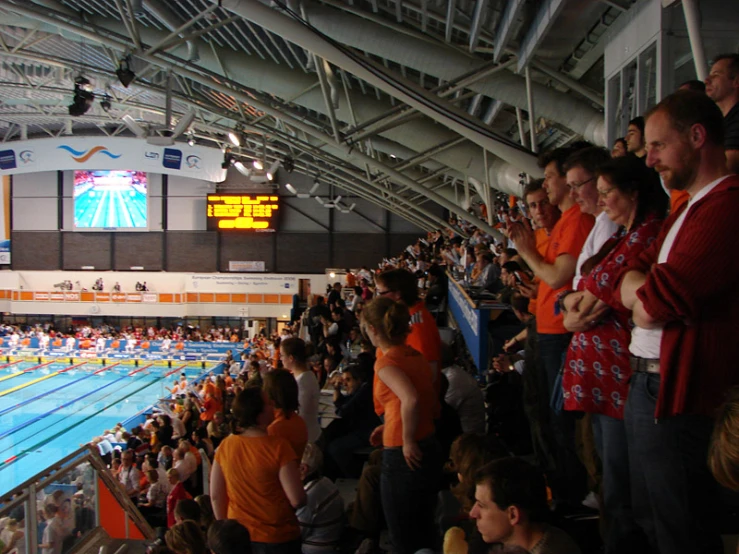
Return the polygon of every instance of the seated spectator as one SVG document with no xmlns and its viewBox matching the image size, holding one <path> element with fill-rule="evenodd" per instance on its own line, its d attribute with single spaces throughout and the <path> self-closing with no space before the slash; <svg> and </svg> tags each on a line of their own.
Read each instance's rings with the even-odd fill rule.
<svg viewBox="0 0 739 554">
<path fill-rule="evenodd" d="M 287 370 L 275 370 L 268 373 L 264 378 L 264 392 L 274 411 L 273 419 L 267 428 L 267 435 L 284 438 L 290 443 L 297 457 L 302 455 L 308 440 L 308 431 L 304 419 L 296 413 L 298 405 L 298 389 L 297 382 Z"/>
<path fill-rule="evenodd" d="M 208 550 L 206 546 L 205 539 L 197 523 L 189 520 L 178 524 L 169 529 L 165 536 L 165 541 L 168 548 L 175 554 L 208 554 Z"/>
<path fill-rule="evenodd" d="M 502 552 L 504 547 L 517 546 L 537 554 L 579 554 L 580 550 L 576 543 L 563 531 L 544 522 L 549 512 L 545 479 L 543 475 L 526 462 L 519 458 L 504 458 L 488 464 L 477 473 L 475 481 L 475 503 L 470 512 L 470 517 L 476 520 L 476 525 L 485 543 L 497 545 L 489 553 Z"/>
<path fill-rule="evenodd" d="M 300 553 L 300 531 L 294 510 L 305 504 L 306 496 L 300 479 L 297 455 L 286 439 L 267 435 L 267 428 L 273 418 L 272 408 L 265 395 L 259 389 L 244 389 L 235 400 L 232 408 L 234 419 L 234 433 L 225 439 L 217 450 L 211 473 L 211 492 L 214 515 L 218 519 L 236 519 L 248 529 L 252 540 L 252 549 L 259 553 L 273 552 L 277 549 L 284 553 Z"/>
<path fill-rule="evenodd" d="M 248 529 L 236 520 L 232 519 L 224 519 L 226 520 L 214 521 L 210 527 L 207 534 L 207 545 L 213 554 L 252 554 L 251 539 Z"/>
<path fill-rule="evenodd" d="M 174 513 L 175 519 L 175 524 L 179 524 L 185 521 L 193 521 L 200 525 L 200 509 L 198 503 L 192 499 L 181 499 L 176 504 Z"/>
<path fill-rule="evenodd" d="M 155 469 L 151 469 L 145 472 L 150 485 L 146 494 L 146 500 L 139 503 L 139 509 L 150 524 L 154 527 L 164 526 L 166 521 L 166 505 L 169 489 L 168 483 L 161 482 L 159 472 Z"/>
<path fill-rule="evenodd" d="M 119 481 L 126 493 L 133 502 L 136 503 L 140 490 L 140 473 L 134 462 L 134 452 L 128 450 L 122 453 L 121 460 L 122 462 L 120 471 L 118 475 Z"/>
<path fill-rule="evenodd" d="M 198 505 L 200 509 L 200 524 L 206 535 L 210 527 L 215 522 L 215 517 L 213 513 L 211 497 L 208 495 L 200 495 L 195 498 L 195 501 Z"/>
<path fill-rule="evenodd" d="M 170 491 L 167 497 L 166 505 L 167 517 L 167 527 L 172 527 L 175 523 L 175 508 L 178 502 L 183 499 L 191 499 L 192 497 L 185 488 L 183 483 L 180 480 L 178 471 L 173 468 L 167 471 L 168 480 L 170 487 Z"/>
<path fill-rule="evenodd" d="M 726 401 L 719 409 L 717 415 L 710 447 L 708 460 L 711 471 L 718 482 L 723 486 L 734 491 L 739 491 L 739 388 L 732 388 Z"/>
<path fill-rule="evenodd" d="M 447 345 L 442 345 L 442 364 L 444 368 L 441 373 L 447 378 L 448 386 L 444 401 L 456 411 L 459 418 L 463 433 L 485 434 L 486 426 L 484 399 L 483 394 L 475 378 L 459 366 L 454 364 L 454 358 L 451 348 Z"/>
<path fill-rule="evenodd" d="M 335 484 L 326 477 L 321 477 L 321 469 L 323 457 L 319 448 L 313 444 L 307 444 L 300 466 L 300 473 L 306 494 L 307 500 L 305 505 L 298 509 L 296 513 L 301 530 L 302 554 L 313 554 L 330 553 L 336 551 L 343 528 L 344 520 L 344 505 L 343 500 Z"/>
<path fill-rule="evenodd" d="M 336 414 L 340 418 L 331 422 L 324 432 L 327 444 L 326 451 L 326 474 L 333 478 L 341 477 L 358 478 L 361 471 L 361 461 L 356 458 L 353 453 L 356 449 L 370 446 L 369 438 L 371 433 L 381 423 L 374 411 L 371 384 L 367 382 L 358 364 L 352 364 L 345 369 L 341 375 L 342 383 L 335 387 L 333 398 Z"/>
<path fill-rule="evenodd" d="M 226 424 L 223 412 L 219 411 L 213 415 L 213 420 L 209 422 L 206 428 L 209 437 L 213 443 L 215 449 L 220 443 L 229 433 L 228 425 Z"/>
<path fill-rule="evenodd" d="M 49 504 L 44 507 L 44 511 L 47 521 L 44 529 L 41 543 L 38 545 L 41 550 L 42 554 L 61 554 L 62 550 L 63 542 L 66 536 L 60 512 L 59 507 L 54 504 Z"/>
</svg>

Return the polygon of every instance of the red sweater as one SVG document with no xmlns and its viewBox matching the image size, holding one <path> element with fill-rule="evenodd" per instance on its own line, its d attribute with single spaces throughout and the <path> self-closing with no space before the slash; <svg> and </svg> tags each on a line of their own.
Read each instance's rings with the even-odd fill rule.
<svg viewBox="0 0 739 554">
<path fill-rule="evenodd" d="M 678 234 L 665 264 L 657 264 L 660 249 L 670 228 L 685 207 L 670 216 L 652 246 L 628 264 L 621 276 L 632 269 L 647 273 L 646 283 L 636 292 L 648 315 L 664 323 L 660 355 L 661 383 L 656 407 L 655 418 L 681 414 L 699 414 L 713 417 L 729 388 L 739 384 L 739 338 L 739 258 L 736 245 L 739 234 L 739 176 L 734 175 L 727 178 L 706 196 L 693 205 Z"/>
</svg>

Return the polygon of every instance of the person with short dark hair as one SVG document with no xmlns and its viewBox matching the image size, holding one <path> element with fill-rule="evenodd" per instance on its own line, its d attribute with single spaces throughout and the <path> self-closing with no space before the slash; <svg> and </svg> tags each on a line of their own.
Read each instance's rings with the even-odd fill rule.
<svg viewBox="0 0 739 554">
<path fill-rule="evenodd" d="M 627 145 L 628 152 L 643 160 L 646 156 L 646 152 L 644 136 L 645 121 L 643 116 L 639 116 L 629 121 L 625 138 Z"/>
<path fill-rule="evenodd" d="M 296 338 L 285 339 L 280 346 L 280 354 L 284 367 L 291 372 L 297 385 L 298 395 L 298 403 L 296 411 L 304 421 L 308 432 L 308 441 L 313 442 L 319 440 L 321 433 L 318 414 L 320 395 L 320 387 L 316 376 L 308 367 L 306 346 L 302 339 Z M 302 454 L 295 452 L 299 456 Z"/>
<path fill-rule="evenodd" d="M 470 512 L 470 517 L 476 521 L 477 528 L 486 543 L 499 544 L 488 552 L 494 553 L 503 551 L 505 547 L 516 546 L 537 554 L 579 554 L 580 550 L 576 543 L 563 531 L 546 523 L 549 512 L 545 479 L 539 471 L 520 458 L 504 458 L 492 462 L 480 469 L 476 475 L 475 502 Z"/>
<path fill-rule="evenodd" d="M 251 539 L 248 529 L 235 519 L 226 519 L 218 521 L 214 521 L 208 530 L 207 537 L 207 545 L 213 554 L 252 554 Z"/>
<path fill-rule="evenodd" d="M 717 526 L 721 502 L 706 462 L 715 412 L 729 389 L 739 383 L 736 365 L 739 354 L 734 322 L 739 321 L 739 296 L 735 290 L 739 277 L 739 258 L 736 254 L 736 238 L 739 234 L 739 177 L 728 173 L 724 148 L 724 123 L 721 111 L 707 95 L 683 91 L 668 96 L 646 114 L 647 165 L 656 169 L 669 189 L 687 190 L 691 200 L 683 209 L 669 216 L 656 240 L 642 255 L 627 264 L 619 279 L 621 302 L 632 311 L 633 327 L 630 345 L 633 372 L 625 412 L 633 508 L 636 521 L 647 534 L 651 548 L 673 554 L 724 552 Z"/>
<path fill-rule="evenodd" d="M 715 58 L 709 74 L 706 78 L 706 93 L 719 107 L 724 117 L 724 145 L 727 161 L 728 170 L 732 173 L 739 173 L 739 54 L 733 53 L 729 54 L 721 54 Z"/>
<path fill-rule="evenodd" d="M 705 82 L 696 79 L 692 79 L 684 82 L 678 87 L 678 90 L 691 91 L 701 93 L 706 93 L 706 86 Z"/>
<path fill-rule="evenodd" d="M 628 147 L 625 138 L 621 137 L 616 139 L 615 140 L 611 150 L 611 157 L 616 158 L 626 156 L 628 152 Z"/>
<path fill-rule="evenodd" d="M 192 499 L 180 499 L 175 506 L 174 512 L 175 522 L 180 523 L 187 520 L 195 521 L 200 526 L 200 506 Z"/>
<path fill-rule="evenodd" d="M 165 535 L 165 541 L 168 549 L 177 554 L 208 554 L 204 536 L 197 522 L 196 521 L 186 520 L 170 528 Z"/>
</svg>

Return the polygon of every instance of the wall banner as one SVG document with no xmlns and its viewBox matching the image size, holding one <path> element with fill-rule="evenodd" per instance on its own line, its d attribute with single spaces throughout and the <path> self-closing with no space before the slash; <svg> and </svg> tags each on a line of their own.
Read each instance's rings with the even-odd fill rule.
<svg viewBox="0 0 739 554">
<path fill-rule="evenodd" d="M 185 286 L 187 292 L 212 292 L 235 293 L 249 293 L 296 294 L 298 289 L 298 278 L 295 276 L 275 274 L 269 275 L 223 274 L 193 274 L 187 276 Z"/>
<path fill-rule="evenodd" d="M 144 139 L 117 137 L 63 137 L 12 142 L 3 144 L 0 151 L 0 175 L 4 175 L 63 170 L 135 170 L 174 175 L 214 182 L 222 182 L 226 177 L 226 171 L 221 166 L 224 157 L 220 150 L 197 145 L 190 147 L 184 142 L 168 147 L 150 145 Z"/>
</svg>

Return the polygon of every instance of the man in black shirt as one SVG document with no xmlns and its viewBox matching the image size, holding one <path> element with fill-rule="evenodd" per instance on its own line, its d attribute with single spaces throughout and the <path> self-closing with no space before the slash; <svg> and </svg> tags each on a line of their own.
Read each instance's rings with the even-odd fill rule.
<svg viewBox="0 0 739 554">
<path fill-rule="evenodd" d="M 731 173 L 739 173 L 739 54 L 722 54 L 715 58 L 709 74 L 706 80 L 706 94 L 716 103 L 723 113 L 725 133 L 724 143 L 728 168 Z"/>
</svg>

